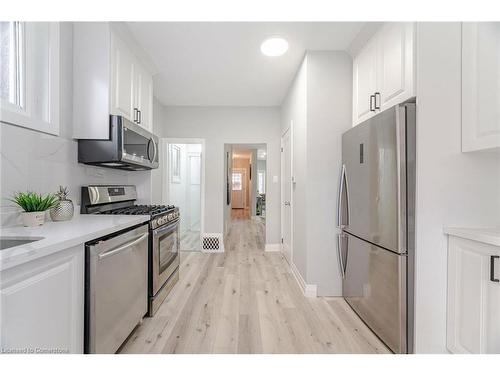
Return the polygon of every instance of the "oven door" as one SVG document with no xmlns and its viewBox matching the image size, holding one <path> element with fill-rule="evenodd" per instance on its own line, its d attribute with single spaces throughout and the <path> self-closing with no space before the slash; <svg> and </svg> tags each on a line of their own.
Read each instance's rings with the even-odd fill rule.
<svg viewBox="0 0 500 375">
<path fill-rule="evenodd" d="M 153 296 L 157 294 L 160 289 L 179 266 L 179 250 L 180 246 L 179 225 L 179 220 L 154 230 L 152 238 L 153 243 L 152 250 L 152 258 Z"/>
</svg>

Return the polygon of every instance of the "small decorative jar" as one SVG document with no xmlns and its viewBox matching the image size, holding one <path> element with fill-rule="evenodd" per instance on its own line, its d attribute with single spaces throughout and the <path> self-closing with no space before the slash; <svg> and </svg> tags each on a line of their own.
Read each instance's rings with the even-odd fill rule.
<svg viewBox="0 0 500 375">
<path fill-rule="evenodd" d="M 55 194 L 58 198 L 58 201 L 54 207 L 50 209 L 50 216 L 53 221 L 63 221 L 72 220 L 74 213 L 74 206 L 72 201 L 67 198 L 69 192 L 68 191 L 67 187 L 60 186 L 59 191 Z"/>
</svg>

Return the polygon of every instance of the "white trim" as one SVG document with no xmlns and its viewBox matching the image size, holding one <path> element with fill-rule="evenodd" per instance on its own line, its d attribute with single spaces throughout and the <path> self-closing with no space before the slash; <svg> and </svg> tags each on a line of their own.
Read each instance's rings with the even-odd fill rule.
<svg viewBox="0 0 500 375">
<path fill-rule="evenodd" d="M 281 244 L 279 243 L 266 243 L 265 246 L 265 251 L 268 252 L 280 252 L 281 250 Z"/>
<path fill-rule="evenodd" d="M 179 144 L 201 144 L 202 148 L 201 153 L 201 198 L 200 202 L 201 206 L 200 213 L 200 233 L 203 234 L 205 230 L 205 184 L 206 146 L 206 142 L 204 138 L 162 138 L 161 140 L 162 160 L 168 160 L 168 144 L 178 143 Z M 169 177 L 169 166 L 167 161 L 166 168 L 162 168 L 162 184 L 163 188 L 161 194 L 163 204 L 168 204 L 168 184 L 170 180 Z M 167 185 L 163 186 L 166 182 Z M 222 240 L 222 246 L 224 245 Z M 200 249 L 201 251 L 201 244 Z"/>
<path fill-rule="evenodd" d="M 316 298 L 317 296 L 317 285 L 315 284 L 306 284 L 306 283 L 299 271 L 293 262 L 290 266 L 292 273 L 295 277 L 295 278 L 305 297 L 312 298 Z"/>
<path fill-rule="evenodd" d="M 293 263 L 294 224 L 294 203 L 293 184 L 295 180 L 293 175 L 294 169 L 294 156 L 293 120 L 290 120 L 290 124 L 288 128 L 284 131 L 282 133 L 280 140 L 280 151 L 283 149 L 283 139 L 287 132 L 290 132 L 290 177 L 292 181 L 290 196 L 290 259 L 292 265 Z M 284 206 L 283 202 L 284 180 L 283 175 L 284 167 L 283 152 L 280 152 L 280 185 L 281 185 L 280 194 L 280 236 L 283 240 L 283 228 Z M 283 247 L 280 243 L 280 248 L 283 253 Z"/>
</svg>

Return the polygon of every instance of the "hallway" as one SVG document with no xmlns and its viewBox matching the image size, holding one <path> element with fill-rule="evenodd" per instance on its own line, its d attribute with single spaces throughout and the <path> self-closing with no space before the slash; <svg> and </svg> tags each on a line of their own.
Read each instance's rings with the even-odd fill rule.
<svg viewBox="0 0 500 375">
<path fill-rule="evenodd" d="M 227 240 L 225 254 L 181 253 L 180 280 L 153 318 L 145 318 L 143 324 L 135 330 L 121 349 L 121 353 L 389 353 L 388 349 L 360 320 L 341 298 L 305 298 L 284 258 L 277 252 L 264 252 L 264 226 L 260 221 L 244 219 L 232 220 L 232 228 Z"/>
</svg>

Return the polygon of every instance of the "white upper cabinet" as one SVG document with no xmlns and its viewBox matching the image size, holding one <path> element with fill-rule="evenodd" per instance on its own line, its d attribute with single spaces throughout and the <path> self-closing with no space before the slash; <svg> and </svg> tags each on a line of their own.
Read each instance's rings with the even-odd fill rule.
<svg viewBox="0 0 500 375">
<path fill-rule="evenodd" d="M 375 99 L 374 94 L 376 92 L 377 82 L 377 51 L 375 43 L 370 43 L 354 58 L 353 65 L 353 91 L 354 95 L 353 100 L 353 122 L 356 124 L 365 120 L 371 117 L 375 111 L 374 104 Z"/>
<path fill-rule="evenodd" d="M 353 126 L 392 106 L 407 100 L 415 95 L 414 83 L 415 79 L 415 23 L 400 23 L 396 22 L 386 24 L 374 35 L 360 52 L 353 58 Z"/>
<path fill-rule="evenodd" d="M 59 22 L 0 22 L 0 39 L 2 40 L 0 58 L 0 121 L 59 136 L 59 89 L 60 33 Z"/>
<path fill-rule="evenodd" d="M 111 85 L 111 107 L 110 114 L 120 115 L 134 122 L 134 113 L 133 109 L 134 99 L 134 73 L 135 63 L 133 55 L 122 40 L 113 34 L 111 37 L 111 68 L 112 72 Z"/>
<path fill-rule="evenodd" d="M 153 86 L 152 75 L 122 36 L 107 23 L 103 22 L 91 23 L 74 23 L 74 128 L 73 137 L 79 139 L 109 139 L 109 115 L 119 115 L 151 131 L 152 127 Z"/>
<path fill-rule="evenodd" d="M 500 150 L 500 22 L 481 22 L 479 23 L 463 23 L 462 28 L 462 152 L 484 150 Z"/>
<path fill-rule="evenodd" d="M 135 88 L 134 97 L 134 106 L 133 106 L 135 122 L 147 129 L 147 130 L 152 131 L 153 91 L 153 83 L 152 76 L 143 68 L 138 65 L 134 71 L 134 77 Z"/>
</svg>

